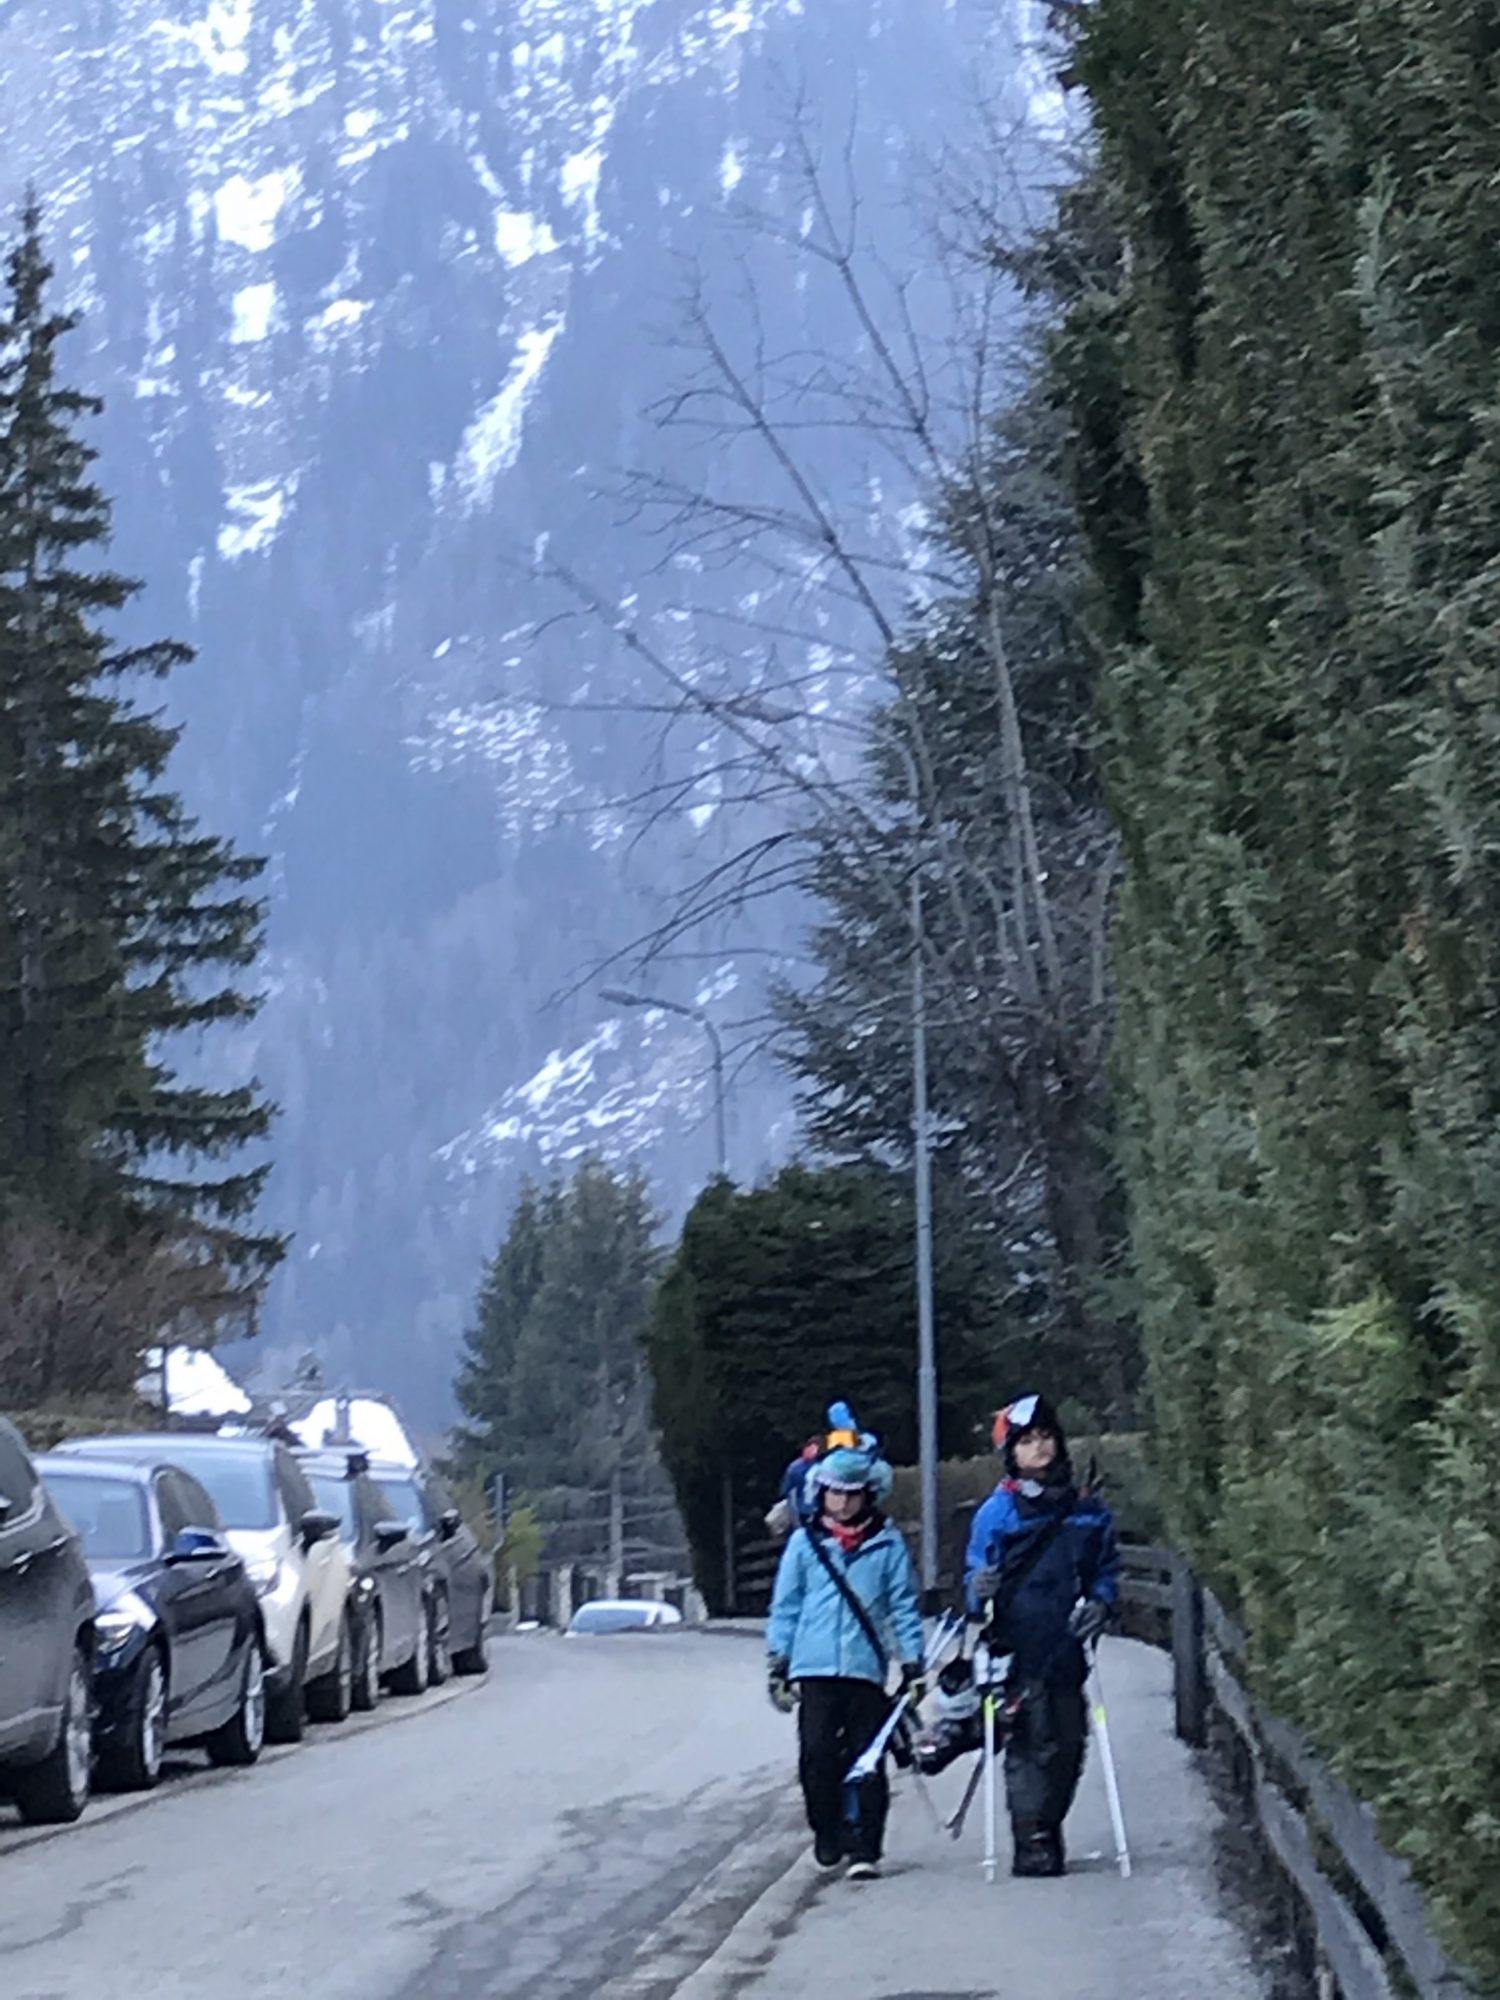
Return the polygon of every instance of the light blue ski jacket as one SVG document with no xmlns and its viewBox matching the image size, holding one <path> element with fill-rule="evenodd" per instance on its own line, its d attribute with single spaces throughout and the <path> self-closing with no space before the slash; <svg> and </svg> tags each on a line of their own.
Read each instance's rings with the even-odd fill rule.
<svg viewBox="0 0 1500 2000">
<path fill-rule="evenodd" d="M 791 1679 L 837 1677 L 885 1683 L 887 1665 L 876 1656 L 854 1613 L 819 1560 L 809 1536 L 816 1533 L 830 1564 L 843 1576 L 886 1646 L 890 1662 L 919 1663 L 923 1657 L 924 1634 L 908 1550 L 898 1530 L 886 1521 L 846 1558 L 838 1543 L 819 1526 L 795 1530 L 785 1549 L 778 1569 L 767 1632 L 768 1655 L 789 1660 Z"/>
</svg>

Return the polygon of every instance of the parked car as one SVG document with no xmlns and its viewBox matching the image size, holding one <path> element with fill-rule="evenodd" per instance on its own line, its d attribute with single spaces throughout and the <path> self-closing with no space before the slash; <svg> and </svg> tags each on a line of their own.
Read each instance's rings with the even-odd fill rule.
<svg viewBox="0 0 1500 2000">
<path fill-rule="evenodd" d="M 399 1694 L 421 1694 L 428 1684 L 429 1620 L 425 1572 L 407 1524 L 369 1472 L 367 1454 L 354 1448 L 299 1452 L 298 1457 L 321 1508 L 340 1517 L 340 1535 L 348 1552 L 352 1578 L 351 1601 L 355 1615 L 354 1707 L 363 1710 L 374 1709 L 384 1680 Z"/>
<path fill-rule="evenodd" d="M 159 1780 L 168 1745 L 201 1744 L 218 1765 L 253 1765 L 261 1752 L 265 1727 L 264 1649 L 258 1601 L 242 1560 L 229 1546 L 212 1499 L 194 1476 L 170 1464 L 59 1456 L 42 1457 L 37 1466 L 57 1508 L 78 1534 L 92 1580 L 95 1603 L 94 1743 L 100 1776 L 118 1790 L 151 1789 Z"/>
<path fill-rule="evenodd" d="M 637 1599 L 593 1600 L 579 1607 L 572 1617 L 569 1629 L 572 1634 L 595 1635 L 625 1631 L 655 1630 L 679 1627 L 683 1624 L 682 1613 L 674 1606 L 653 1600 Z"/>
<path fill-rule="evenodd" d="M 350 1569 L 336 1514 L 320 1508 L 303 1471 L 286 1445 L 264 1438 L 182 1433 L 71 1440 L 57 1447 L 57 1454 L 159 1464 L 169 1443 L 171 1462 L 197 1479 L 214 1501 L 230 1547 L 243 1559 L 259 1602 L 268 1660 L 266 1735 L 275 1742 L 300 1741 L 308 1714 L 318 1721 L 342 1721 L 352 1707 L 354 1668 L 353 1618 L 349 1603 Z"/>
<path fill-rule="evenodd" d="M 482 1674 L 488 1667 L 488 1627 L 493 1601 L 493 1579 L 490 1561 L 437 1476 L 428 1471 L 371 1460 L 370 1472 L 391 1502 L 393 1516 L 406 1522 L 425 1573 L 429 1610 L 429 1678 L 438 1685 L 452 1673 Z"/>
<path fill-rule="evenodd" d="M 92 1770 L 90 1718 L 94 1645 L 94 1594 L 78 1539 L 52 1501 L 16 1428 L 0 1417 L 0 1794 L 10 1795 L 28 1822 L 57 1823 L 76 1820 L 88 1801 Z"/>
</svg>

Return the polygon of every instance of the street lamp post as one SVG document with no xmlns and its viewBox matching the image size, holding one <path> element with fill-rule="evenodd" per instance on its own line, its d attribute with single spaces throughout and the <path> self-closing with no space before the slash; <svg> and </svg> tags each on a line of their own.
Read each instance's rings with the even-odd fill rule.
<svg viewBox="0 0 1500 2000">
<path fill-rule="evenodd" d="M 913 815 L 912 830 L 913 859 L 909 917 L 912 947 L 913 1121 L 913 1167 L 916 1237 L 918 1332 L 917 1398 L 920 1505 L 920 1573 L 923 1596 L 931 1602 L 938 1584 L 938 1411 L 933 1268 L 933 1238 L 924 961 L 925 931 L 921 876 L 923 787 L 911 745 L 899 735 L 887 739 L 905 767 Z M 741 715 L 773 725 L 794 719 L 750 695 L 730 704 Z"/>
<path fill-rule="evenodd" d="M 913 1121 L 913 1169 L 916 1234 L 918 1329 L 918 1364 L 917 1377 L 920 1520 L 919 1573 L 924 1600 L 931 1601 L 938 1587 L 939 1446 L 933 1262 L 933 1235 L 925 973 L 925 929 L 921 868 L 921 813 L 923 790 L 912 749 L 897 737 L 893 744 L 906 769 L 913 814 L 913 854 L 909 917 L 912 951 Z"/>
<path fill-rule="evenodd" d="M 707 1033 L 712 1051 L 715 1118 L 717 1174 L 721 1178 L 728 1176 L 725 1098 L 725 1078 L 722 1042 L 718 1029 L 705 1010 L 662 997 L 623 989 L 604 988 L 600 996 L 614 1006 L 635 1009 L 658 1009 L 695 1021 Z M 736 1554 L 734 1524 L 734 1502 L 732 1473 L 726 1464 L 723 1476 L 722 1507 L 723 1554 L 726 1607 L 732 1612 L 736 1602 Z"/>
<path fill-rule="evenodd" d="M 720 1177 L 727 1175 L 727 1147 L 724 1062 L 722 1042 L 718 1029 L 705 1010 L 661 997 L 615 988 L 602 989 L 601 997 L 613 1005 L 625 1008 L 662 1010 L 693 1020 L 705 1030 L 711 1044 L 713 1067 L 717 1172 Z"/>
</svg>

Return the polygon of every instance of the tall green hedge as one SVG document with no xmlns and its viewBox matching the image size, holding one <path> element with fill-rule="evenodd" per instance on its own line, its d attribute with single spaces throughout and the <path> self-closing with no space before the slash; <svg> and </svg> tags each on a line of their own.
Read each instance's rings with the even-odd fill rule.
<svg viewBox="0 0 1500 2000">
<path fill-rule="evenodd" d="M 1093 543 L 1096 614 L 1110 644 L 1102 695 L 1103 752 L 1126 864 L 1115 956 L 1120 1005 L 1117 1074 L 1136 1273 L 1149 1352 L 1159 1467 L 1176 1531 L 1243 1609 L 1262 1685 L 1378 1808 L 1386 1840 L 1412 1860 L 1461 1956 L 1500 1986 L 1500 785 L 1500 5 L 1482 0 L 1098 0 L 1082 11 L 1076 70 L 1093 99 L 1100 176 L 1128 249 L 1117 288 L 1074 312 L 1055 345 L 1059 386 L 1073 407 L 1078 492 Z"/>
</svg>

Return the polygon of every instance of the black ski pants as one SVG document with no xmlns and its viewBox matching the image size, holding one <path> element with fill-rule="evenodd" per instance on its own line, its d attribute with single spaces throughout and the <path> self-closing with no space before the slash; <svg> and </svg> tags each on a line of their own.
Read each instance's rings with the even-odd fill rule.
<svg viewBox="0 0 1500 2000">
<path fill-rule="evenodd" d="M 808 1821 L 815 1836 L 843 1839 L 849 1860 L 880 1860 L 889 1805 L 889 1786 L 883 1768 L 859 1787 L 857 1823 L 845 1827 L 845 1776 L 849 1768 L 878 1732 L 889 1713 L 890 1701 L 883 1688 L 872 1682 L 853 1678 L 804 1678 L 799 1681 L 799 1772 Z"/>
<path fill-rule="evenodd" d="M 1008 1803 L 1013 1829 L 1020 1835 L 1039 1830 L 1059 1831 L 1073 1802 L 1083 1766 L 1087 1734 L 1087 1712 L 1084 1688 L 1070 1679 L 1029 1685 L 1005 1749 L 1005 1773 Z"/>
</svg>

